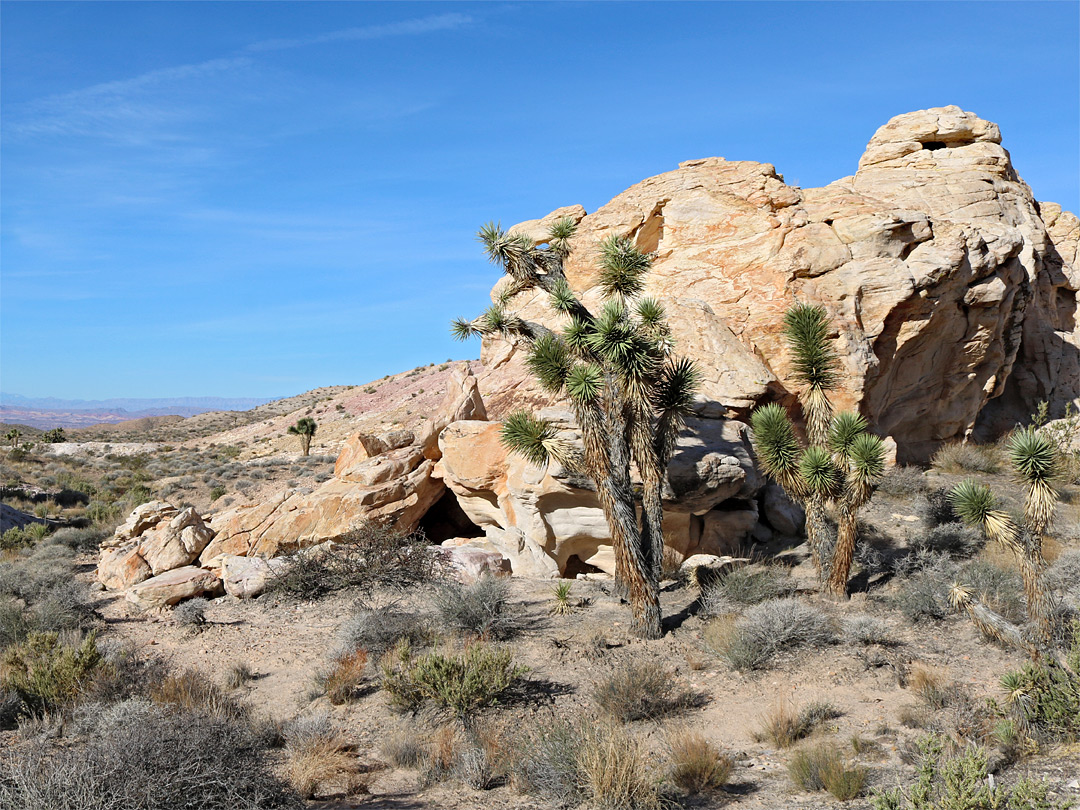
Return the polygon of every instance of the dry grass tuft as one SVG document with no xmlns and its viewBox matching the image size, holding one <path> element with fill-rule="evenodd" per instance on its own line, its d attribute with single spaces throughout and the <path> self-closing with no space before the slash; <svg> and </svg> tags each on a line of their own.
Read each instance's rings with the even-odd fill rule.
<svg viewBox="0 0 1080 810">
<path fill-rule="evenodd" d="M 339 655 L 328 670 L 317 675 L 317 682 L 332 704 L 339 705 L 349 702 L 356 697 L 366 678 L 368 655 L 362 648 Z"/>
<path fill-rule="evenodd" d="M 684 709 L 692 703 L 694 696 L 680 690 L 670 672 L 656 662 L 628 663 L 594 686 L 592 697 L 599 708 L 611 718 L 625 723 L 637 720 L 652 719 Z"/>
<path fill-rule="evenodd" d="M 334 726 L 326 714 L 296 719 L 285 729 L 286 751 L 288 759 L 288 774 L 291 785 L 304 799 L 311 799 L 335 789 L 346 795 L 354 795 L 367 792 L 368 778 L 360 766 L 354 750 L 340 729 Z"/>
<path fill-rule="evenodd" d="M 789 700 L 781 700 L 764 716 L 761 729 L 754 736 L 759 741 L 769 740 L 778 748 L 787 748 L 809 735 L 820 726 L 841 714 L 833 705 L 823 702 L 814 702 L 809 704 L 800 711 L 796 711 Z"/>
<path fill-rule="evenodd" d="M 721 787 L 727 783 L 733 770 L 734 762 L 730 756 L 722 752 L 699 732 L 683 729 L 677 729 L 669 732 L 667 739 L 671 757 L 670 778 L 673 783 L 689 794 L 698 794 Z"/>
<path fill-rule="evenodd" d="M 841 801 L 847 801 L 856 797 L 864 790 L 867 774 L 865 768 L 849 763 L 834 745 L 826 743 L 799 750 L 793 755 L 788 767 L 789 774 L 795 784 L 800 788 L 807 791 L 825 790 Z"/>
<path fill-rule="evenodd" d="M 647 752 L 633 736 L 620 726 L 605 724 L 585 729 L 578 757 L 581 783 L 593 805 L 604 810 L 658 810 L 664 806 L 658 781 L 651 777 Z"/>
</svg>

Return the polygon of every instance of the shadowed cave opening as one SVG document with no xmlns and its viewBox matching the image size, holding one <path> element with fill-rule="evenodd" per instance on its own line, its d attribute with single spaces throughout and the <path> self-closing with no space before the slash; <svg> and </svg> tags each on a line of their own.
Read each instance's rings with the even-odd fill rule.
<svg viewBox="0 0 1080 810">
<path fill-rule="evenodd" d="M 940 141 L 928 141 L 922 143 L 923 148 L 929 151 L 934 151 L 942 149 L 947 148 L 947 143 Z"/>
<path fill-rule="evenodd" d="M 564 578 L 574 579 L 578 574 L 587 573 L 602 573 L 601 569 L 583 561 L 577 554 L 570 556 L 563 567 L 561 576 Z"/>
<path fill-rule="evenodd" d="M 439 544 L 448 539 L 459 537 L 484 537 L 484 531 L 471 521 L 459 505 L 457 498 L 450 489 L 446 489 L 440 499 L 431 507 L 420 521 L 418 528 L 422 530 L 430 543 Z"/>
</svg>

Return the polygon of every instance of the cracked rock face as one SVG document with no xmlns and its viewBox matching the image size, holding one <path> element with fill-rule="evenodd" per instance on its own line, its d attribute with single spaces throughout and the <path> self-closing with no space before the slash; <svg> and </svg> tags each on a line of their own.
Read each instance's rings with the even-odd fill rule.
<svg viewBox="0 0 1080 810">
<path fill-rule="evenodd" d="M 814 190 L 788 186 L 772 165 L 712 158 L 683 162 L 677 170 L 641 181 L 590 215 L 577 205 L 515 227 L 540 239 L 550 222 L 567 215 L 579 223 L 566 273 L 588 306 L 597 305 L 596 268 L 600 241 L 612 234 L 627 236 L 656 256 L 647 291 L 665 303 L 679 350 L 695 359 L 705 374 L 697 409 L 702 417 L 745 417 L 754 405 L 771 400 L 791 404 L 797 391 L 781 329 L 782 314 L 795 300 L 825 305 L 835 326 L 835 347 L 842 361 L 843 385 L 833 398 L 837 407 L 861 410 L 879 434 L 896 439 L 899 462 L 925 459 L 941 442 L 962 439 L 978 427 L 988 434 L 1029 414 L 1045 398 L 1055 415 L 1080 397 L 1080 330 L 1077 326 L 1077 217 L 1050 203 L 1038 204 L 1012 165 L 997 126 L 955 106 L 897 115 L 873 135 L 854 175 Z M 548 404 L 524 371 L 521 349 L 498 339 L 485 342 L 484 359 L 490 370 L 479 381 L 490 411 L 496 419 L 513 407 Z M 528 318 L 554 323 L 543 299 L 523 294 L 511 305 Z"/>
</svg>

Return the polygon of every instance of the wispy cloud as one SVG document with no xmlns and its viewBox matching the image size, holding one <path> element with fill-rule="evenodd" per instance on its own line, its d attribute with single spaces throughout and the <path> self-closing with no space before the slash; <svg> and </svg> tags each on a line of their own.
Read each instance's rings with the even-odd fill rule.
<svg viewBox="0 0 1080 810">
<path fill-rule="evenodd" d="M 419 35 L 438 31 L 451 30 L 467 26 L 473 22 L 473 17 L 458 13 L 448 13 L 385 24 L 348 28 L 303 38 L 284 38 L 267 40 L 249 45 L 245 50 L 251 52 L 275 51 L 336 42 L 377 40 L 386 38 Z"/>
<path fill-rule="evenodd" d="M 147 101 L 157 89 L 167 85 L 214 77 L 249 66 L 252 62 L 251 57 L 236 56 L 153 70 L 127 79 L 102 83 L 70 92 L 48 96 L 28 103 L 11 111 L 4 128 L 9 134 L 26 136 L 79 134 L 118 135 L 128 140 L 145 135 L 147 125 L 173 123 L 181 113 L 164 105 Z M 141 125 L 135 128 L 127 126 L 134 122 Z"/>
</svg>

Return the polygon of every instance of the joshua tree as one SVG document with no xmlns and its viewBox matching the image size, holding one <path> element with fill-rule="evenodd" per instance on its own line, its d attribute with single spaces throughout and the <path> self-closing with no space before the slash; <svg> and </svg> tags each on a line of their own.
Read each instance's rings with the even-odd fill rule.
<svg viewBox="0 0 1080 810">
<path fill-rule="evenodd" d="M 5 439 L 9 442 L 11 447 L 13 448 L 17 447 L 22 436 L 21 432 L 17 428 L 13 428 L 5 434 Z"/>
<path fill-rule="evenodd" d="M 491 223 L 478 233 L 490 260 L 503 268 L 509 278 L 495 304 L 477 319 L 454 321 L 453 332 L 460 340 L 476 335 L 499 335 L 524 340 L 529 346 L 528 366 L 546 392 L 569 400 L 582 434 L 584 452 L 576 453 L 549 422 L 522 410 L 505 419 L 501 435 L 504 446 L 539 466 L 552 461 L 584 471 L 594 483 L 611 533 L 616 562 L 616 579 L 628 592 L 633 614 L 632 632 L 647 639 L 661 636 L 658 590 L 663 546 L 661 496 L 666 469 L 685 415 L 689 412 L 699 375 L 691 362 L 671 355 L 672 342 L 661 303 L 642 295 L 652 256 L 639 251 L 627 238 L 612 237 L 602 242 L 599 283 L 604 304 L 597 315 L 587 309 L 568 285 L 563 268 L 576 225 L 569 219 L 553 224 L 546 243 L 540 246 L 526 235 L 510 235 Z M 550 307 L 566 319 L 559 332 L 507 312 L 508 303 L 519 293 L 538 289 L 547 294 Z M 630 471 L 632 461 L 642 477 L 642 513 L 639 525 Z"/>
<path fill-rule="evenodd" d="M 960 483 L 950 492 L 950 499 L 957 514 L 963 522 L 980 530 L 989 538 L 1008 548 L 1016 555 L 1024 587 L 1029 617 L 1035 626 L 1040 643 L 1050 644 L 1054 636 L 1055 604 L 1043 580 L 1045 564 L 1042 552 L 1042 537 L 1052 523 L 1058 498 L 1055 484 L 1063 466 L 1058 449 L 1050 438 L 1029 427 L 1015 432 L 1008 442 L 1008 454 L 1017 479 L 1025 489 L 1025 509 L 1023 525 L 1019 525 L 1008 513 L 1000 508 L 991 490 L 985 485 L 969 480 Z M 985 614 L 991 611 L 977 603 L 968 588 L 959 583 L 953 585 L 952 596 L 954 604 L 965 607 L 974 620 L 973 607 Z M 1000 633 L 990 633 L 1001 638 Z"/>
<path fill-rule="evenodd" d="M 47 443 L 62 443 L 67 441 L 66 435 L 64 429 L 61 427 L 57 427 L 43 433 L 41 439 Z"/>
<path fill-rule="evenodd" d="M 315 420 L 309 417 L 302 417 L 293 425 L 288 428 L 287 432 L 291 435 L 297 435 L 300 439 L 303 456 L 308 456 L 312 439 L 316 433 L 317 427 Z"/>
<path fill-rule="evenodd" d="M 751 418 L 754 443 L 764 470 L 795 500 L 806 506 L 808 544 L 820 579 L 827 569 L 826 590 L 839 597 L 845 594 L 857 540 L 857 511 L 868 501 L 884 472 L 884 445 L 879 438 L 867 432 L 868 425 L 861 415 L 845 412 L 833 416 L 828 394 L 838 380 L 837 359 L 828 341 L 828 317 L 824 308 L 799 303 L 785 313 L 785 334 L 794 359 L 794 377 L 806 386 L 800 398 L 806 420 L 808 444 L 804 449 L 784 408 L 774 403 L 755 410 Z M 829 549 L 826 503 L 834 503 L 837 513 L 837 540 L 829 561 L 824 559 Z"/>
</svg>

